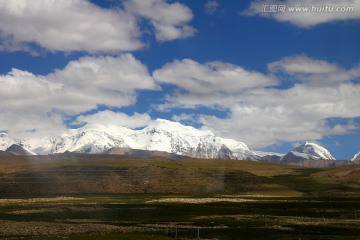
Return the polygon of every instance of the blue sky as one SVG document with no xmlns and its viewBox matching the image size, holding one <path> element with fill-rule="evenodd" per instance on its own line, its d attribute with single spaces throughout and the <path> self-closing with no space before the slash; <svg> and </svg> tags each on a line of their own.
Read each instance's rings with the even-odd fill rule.
<svg viewBox="0 0 360 240">
<path fill-rule="evenodd" d="M 179 1 L 153 0 L 97 1 L 73 0 L 65 2 L 15 0 L 11 1 L 0 0 L 0 102 L 0 129 L 14 136 L 22 136 L 31 132 L 39 136 L 56 135 L 70 127 L 79 126 L 88 122 L 113 123 L 139 129 L 155 118 L 163 118 L 210 130 L 222 137 L 233 138 L 246 143 L 252 149 L 269 151 L 286 152 L 301 141 L 312 141 L 322 144 L 338 159 L 349 159 L 360 150 L 360 46 L 360 3 L 355 0 L 338 1 L 332 0 L 321 1 L 321 6 L 331 6 L 334 10 L 330 12 L 306 12 L 306 7 L 319 6 L 319 0 L 226 1 L 189 0 Z M 285 6 L 284 11 L 268 11 L 270 6 Z M 300 7 L 299 12 L 291 12 L 290 7 Z M 351 7 L 346 12 L 344 7 Z"/>
</svg>

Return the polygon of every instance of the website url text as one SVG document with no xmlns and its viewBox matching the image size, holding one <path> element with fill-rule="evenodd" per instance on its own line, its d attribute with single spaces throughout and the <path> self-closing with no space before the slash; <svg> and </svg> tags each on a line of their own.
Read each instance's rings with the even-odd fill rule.
<svg viewBox="0 0 360 240">
<path fill-rule="evenodd" d="M 314 5 L 310 6 L 296 6 L 276 5 L 263 5 L 261 11 L 265 13 L 271 13 L 292 12 L 341 12 L 353 12 L 355 7 L 351 6 L 331 6 L 327 5 L 317 6 Z"/>
</svg>

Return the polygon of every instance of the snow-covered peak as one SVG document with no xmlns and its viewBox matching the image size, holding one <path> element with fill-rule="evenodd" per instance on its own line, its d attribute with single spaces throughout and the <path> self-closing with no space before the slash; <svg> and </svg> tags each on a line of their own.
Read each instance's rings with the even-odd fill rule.
<svg viewBox="0 0 360 240">
<path fill-rule="evenodd" d="M 275 156 L 282 157 L 286 155 L 283 153 L 270 152 L 260 151 L 254 151 L 255 153 L 261 157 L 268 156 Z"/>
<path fill-rule="evenodd" d="M 221 143 L 225 145 L 231 149 L 240 149 L 247 150 L 251 151 L 250 150 L 246 144 L 242 142 L 239 142 L 235 140 L 231 139 L 227 139 L 221 138 Z"/>
<path fill-rule="evenodd" d="M 118 135 L 122 136 L 131 134 L 134 130 L 124 127 L 116 125 L 105 125 L 97 123 L 88 123 L 83 126 L 79 128 L 73 129 L 71 129 L 62 135 L 63 137 L 75 135 L 80 133 L 81 132 L 86 132 L 93 131 L 100 132 L 104 132 L 108 134 L 117 136 Z"/>
<path fill-rule="evenodd" d="M 255 154 L 247 147 L 245 143 L 219 137 L 215 136 L 211 131 L 198 129 L 191 126 L 185 126 L 180 123 L 162 119 L 156 119 L 143 129 L 136 130 L 120 126 L 89 123 L 77 129 L 70 129 L 58 137 L 54 138 L 32 139 L 12 139 L 5 136 L 0 139 L 0 150 L 5 150 L 12 144 L 17 144 L 32 153 L 41 154 L 45 154 L 62 153 L 68 151 L 72 152 L 93 153 L 100 153 L 114 147 L 124 147 L 134 149 L 157 151 L 162 151 L 186 156 L 202 158 L 230 158 L 256 160 L 259 156 Z"/>
<path fill-rule="evenodd" d="M 158 118 L 150 123 L 150 124 L 143 129 L 144 132 L 157 131 L 162 131 L 176 133 L 180 133 L 184 135 L 205 136 L 214 136 L 214 135 L 211 131 L 207 130 L 200 130 L 195 128 L 191 126 L 187 126 L 183 125 L 180 123 Z"/>
<path fill-rule="evenodd" d="M 304 143 L 297 147 L 293 149 L 292 153 L 296 155 L 297 156 L 299 156 L 310 159 L 318 159 L 331 160 L 335 160 L 335 158 L 331 155 L 329 151 L 323 147 L 315 143 L 308 142 L 304 142 Z"/>
<path fill-rule="evenodd" d="M 360 152 L 356 154 L 355 154 L 353 158 L 352 157 L 351 161 L 355 162 L 359 161 L 360 163 Z"/>
<path fill-rule="evenodd" d="M 50 152 L 53 153 L 62 153 L 68 151 L 72 152 L 91 153 L 99 153 L 104 151 L 113 147 L 128 147 L 122 138 L 119 138 L 100 130 L 92 129 L 77 129 L 72 131 L 72 133 L 67 135 L 63 135 L 62 137 L 55 140 L 52 148 Z"/>
<path fill-rule="evenodd" d="M 147 126 L 150 127 L 163 129 L 162 128 L 168 129 L 172 127 L 175 127 L 177 129 L 181 129 L 187 126 L 185 126 L 178 122 L 174 122 L 169 120 L 158 118 L 154 120 L 150 122 L 151 123 Z"/>
</svg>

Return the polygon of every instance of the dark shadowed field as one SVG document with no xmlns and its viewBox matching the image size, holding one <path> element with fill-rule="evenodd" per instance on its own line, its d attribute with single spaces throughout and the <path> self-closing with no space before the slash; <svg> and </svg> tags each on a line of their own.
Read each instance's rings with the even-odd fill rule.
<svg viewBox="0 0 360 240">
<path fill-rule="evenodd" d="M 222 160 L 198 160 L 136 159 L 113 155 L 83 155 L 72 154 L 36 157 L 25 157 L 2 155 L 0 159 L 0 239 L 176 239 L 357 239 L 360 234 L 360 177 L 360 165 L 352 165 L 333 168 L 317 169 L 244 161 Z"/>
</svg>

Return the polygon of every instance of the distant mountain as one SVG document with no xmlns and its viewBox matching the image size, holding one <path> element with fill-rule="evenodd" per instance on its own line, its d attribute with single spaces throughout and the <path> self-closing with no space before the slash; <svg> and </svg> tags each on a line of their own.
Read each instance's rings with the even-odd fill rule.
<svg viewBox="0 0 360 240">
<path fill-rule="evenodd" d="M 315 143 L 308 142 L 304 142 L 304 143 L 297 147 L 293 149 L 294 154 L 299 153 L 298 156 L 302 156 L 307 158 L 317 160 L 315 159 L 332 160 L 336 160 L 330 153 L 327 149 Z M 306 155 L 301 155 L 304 154 Z"/>
<path fill-rule="evenodd" d="M 277 163 L 281 163 L 282 157 L 277 155 L 264 155 L 266 156 L 261 156 L 259 160 L 259 161 L 264 162 Z"/>
<path fill-rule="evenodd" d="M 0 133 L 0 151 L 12 151 L 19 155 L 43 155 L 63 153 L 104 153 L 124 155 L 143 156 L 163 156 L 172 159 L 177 159 L 177 156 L 196 158 L 213 159 L 217 158 L 222 159 L 232 159 L 247 160 L 318 167 L 342 164 L 343 163 L 332 162 L 336 160 L 327 149 L 315 143 L 305 142 L 285 155 L 284 154 L 264 152 L 255 152 L 248 148 L 246 144 L 232 139 L 227 139 L 219 137 L 209 130 L 203 130 L 162 119 L 158 119 L 153 121 L 147 126 L 142 129 L 136 130 L 120 126 L 105 126 L 101 124 L 86 124 L 85 126 L 75 129 L 70 129 L 57 137 L 49 138 L 15 139 L 11 138 L 5 133 Z M 353 162 L 360 162 L 360 153 L 354 156 Z"/>
<path fill-rule="evenodd" d="M 42 155 L 68 152 L 87 153 L 102 153 L 113 148 L 123 148 L 154 151 L 158 151 L 197 158 L 214 158 L 229 159 L 256 160 L 260 157 L 249 149 L 245 143 L 236 141 L 231 139 L 226 139 L 215 136 L 210 130 L 202 130 L 189 126 L 185 126 L 179 123 L 161 119 L 157 119 L 141 130 L 135 130 L 119 126 L 104 126 L 100 124 L 89 124 L 77 129 L 72 129 L 55 138 L 25 139 L 11 139 L 5 134 L 0 137 L 0 150 L 4 150 L 13 144 L 21 146 L 29 152 Z"/>
<path fill-rule="evenodd" d="M 255 153 L 256 154 L 261 157 L 268 156 L 277 156 L 281 158 L 286 154 L 282 153 L 270 152 L 258 151 L 254 151 Z"/>
<path fill-rule="evenodd" d="M 129 146 L 134 149 L 139 149 L 155 151 L 162 151 L 198 158 L 221 158 L 234 159 L 238 157 L 229 149 L 230 148 L 226 145 L 227 139 L 216 137 L 211 131 L 205 130 L 200 130 L 189 126 L 185 126 L 179 123 L 161 119 L 158 119 L 143 129 L 135 132 L 128 137 L 131 139 Z M 235 143 L 243 144 L 243 152 L 249 150 L 245 144 L 237 142 Z"/>
<path fill-rule="evenodd" d="M 311 167 L 323 167 L 330 166 L 335 163 L 336 159 L 332 156 L 328 150 L 321 146 L 315 143 L 305 142 L 299 146 L 294 148 L 292 151 L 287 154 L 281 159 L 281 163 L 287 164 L 304 166 Z"/>
<path fill-rule="evenodd" d="M 285 154 L 280 153 L 268 152 L 259 151 L 255 151 L 255 153 L 259 156 L 258 160 L 262 162 L 280 163 L 282 158 Z"/>
<path fill-rule="evenodd" d="M 282 161 L 288 161 L 294 159 L 302 159 L 321 160 L 336 160 L 330 153 L 328 150 L 321 146 L 315 143 L 305 142 L 304 143 L 296 147 L 282 158 Z"/>
<path fill-rule="evenodd" d="M 355 154 L 353 158 L 350 160 L 353 162 L 360 162 L 360 151 L 359 153 Z"/>
<path fill-rule="evenodd" d="M 12 144 L 10 147 L 5 150 L 5 152 L 10 154 L 24 156 L 30 156 L 34 154 L 31 154 L 31 153 L 20 146 L 15 144 Z"/>
<path fill-rule="evenodd" d="M 160 157 L 168 159 L 177 160 L 188 158 L 188 157 L 175 154 L 161 151 L 154 151 L 144 150 L 125 148 L 118 148 L 114 147 L 116 148 L 112 148 L 105 151 L 104 154 L 113 154 L 118 155 L 129 156 L 137 158 L 153 158 Z"/>
<path fill-rule="evenodd" d="M 65 134 L 61 137 L 54 140 L 51 148 L 50 153 L 62 153 L 68 151 L 68 152 L 89 153 L 101 153 L 111 148 L 116 147 L 129 147 L 122 138 L 113 136 L 105 132 L 100 130 L 89 129 L 83 128 L 85 129 L 81 129 L 71 130 L 69 133 Z"/>
</svg>

